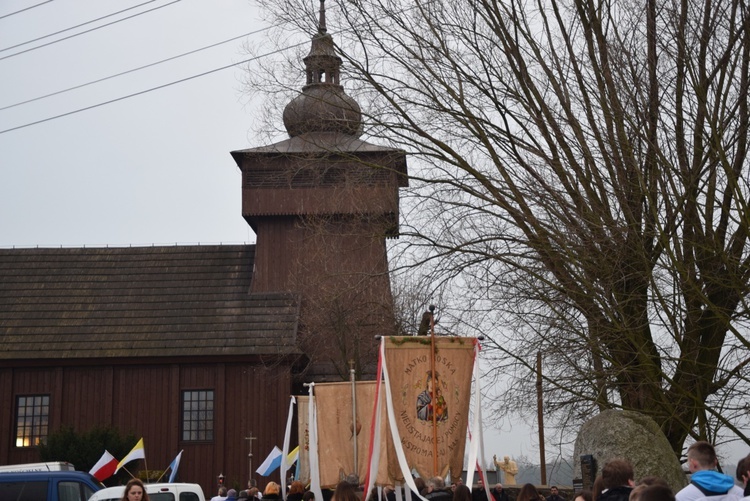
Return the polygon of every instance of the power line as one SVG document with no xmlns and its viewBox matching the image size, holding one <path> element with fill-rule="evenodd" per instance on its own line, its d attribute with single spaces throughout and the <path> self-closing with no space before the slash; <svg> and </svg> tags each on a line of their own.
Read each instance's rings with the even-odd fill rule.
<svg viewBox="0 0 750 501">
<path fill-rule="evenodd" d="M 157 0 L 150 0 L 117 12 L 113 13 L 70 27 L 30 40 L 8 47 L 0 49 L 0 52 L 2 52 L 38 41 L 59 34 L 72 30 L 115 15 L 140 7 Z"/>
<path fill-rule="evenodd" d="M 53 1 L 54 0 L 47 0 L 40 3 L 21 9 L 17 11 L 13 12 L 0 16 L 0 19 L 2 19 L 21 13 L 40 6 Z"/>
<path fill-rule="evenodd" d="M 160 6 L 155 7 L 105 24 L 74 34 L 40 45 L 11 54 L 0 58 L 0 61 L 22 54 L 36 50 L 63 41 L 104 28 L 135 17 L 178 3 L 183 0 L 172 0 L 172 1 Z M 108 15 L 101 18 L 84 23 L 75 27 L 69 28 L 56 33 L 38 38 L 40 39 L 70 30 L 83 25 L 121 13 L 146 4 L 156 0 L 150 0 L 146 2 L 113 14 Z M 0 52 L 32 42 L 34 40 L 0 50 Z"/>
<path fill-rule="evenodd" d="M 1 111 L 54 96 L 85 87 L 114 78 L 138 71 L 161 64 L 205 50 L 249 36 L 262 32 L 269 28 L 264 28 L 254 31 L 206 46 L 177 55 L 151 63 L 127 70 L 111 75 L 67 88 L 23 101 L 8 105 L 0 108 Z"/>
<path fill-rule="evenodd" d="M 197 74 L 144 90 L 92 105 L 74 110 L 68 112 L 3 130 L 0 130 L 0 134 L 3 134 L 68 116 L 93 109 L 158 90 L 201 77 L 254 61 L 261 58 L 276 54 L 288 49 L 308 44 L 309 40 L 288 46 L 286 49 L 280 49 L 263 54 L 235 63 Z"/>
<path fill-rule="evenodd" d="M 299 47 L 308 44 L 310 41 L 304 41 L 290 45 L 285 48 L 272 51 L 228 65 L 217 68 L 144 90 L 117 98 L 95 104 L 43 119 L 21 125 L 3 130 L 0 130 L 0 135 L 6 133 L 36 125 L 82 112 L 148 93 L 211 74 L 243 64 L 247 63 L 282 52 L 289 49 Z M 268 29 L 272 26 L 249 33 L 252 34 Z M 173 59 L 181 56 L 175 56 L 166 60 Z M 214 45 L 217 45 L 225 42 L 221 42 Z M 61 91 L 54 94 L 60 93 L 66 91 Z M 16 105 L 12 105 L 5 108 L 11 107 Z M 406 10 L 414 9 L 413 7 Z"/>
</svg>

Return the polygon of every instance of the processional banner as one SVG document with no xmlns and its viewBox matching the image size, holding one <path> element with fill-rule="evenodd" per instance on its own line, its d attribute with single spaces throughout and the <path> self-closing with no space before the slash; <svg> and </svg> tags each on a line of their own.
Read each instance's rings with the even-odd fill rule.
<svg viewBox="0 0 750 501">
<path fill-rule="evenodd" d="M 309 456 L 310 450 L 310 441 L 308 421 L 309 404 L 309 400 L 308 396 L 295 396 L 297 404 L 298 429 L 299 449 L 299 455 L 297 469 L 296 479 L 302 481 L 306 486 L 310 481 L 310 460 Z"/>
<path fill-rule="evenodd" d="M 453 478 L 460 476 L 463 469 L 475 352 L 476 338 L 407 336 L 385 338 L 385 357 L 393 409 L 401 445 L 409 467 L 415 469 L 423 479 L 438 476 L 444 477 L 450 472 Z M 388 458 L 388 472 L 390 477 L 403 481 L 394 446 L 389 433 Z"/>
<path fill-rule="evenodd" d="M 356 386 L 356 419 L 352 418 L 352 382 L 330 383 L 317 383 L 314 388 L 317 412 L 319 461 L 320 467 L 320 487 L 330 487 L 335 486 L 349 475 L 354 473 L 354 439 L 357 444 L 357 465 L 356 474 L 363 480 L 367 472 L 369 441 L 373 415 L 373 405 L 375 401 L 376 381 L 357 381 Z M 387 463 L 383 460 L 378 469 L 377 482 L 383 486 L 387 482 Z M 385 451 L 386 429 L 386 420 L 381 422 L 381 449 Z"/>
</svg>

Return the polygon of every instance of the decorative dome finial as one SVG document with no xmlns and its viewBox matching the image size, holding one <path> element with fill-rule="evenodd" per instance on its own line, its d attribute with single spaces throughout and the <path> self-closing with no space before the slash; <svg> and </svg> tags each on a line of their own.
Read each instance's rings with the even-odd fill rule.
<svg viewBox="0 0 750 501">
<path fill-rule="evenodd" d="M 302 88 L 302 92 L 286 106 L 283 115 L 283 121 L 288 133 L 292 137 L 311 132 L 339 132 L 359 137 L 362 132 L 362 117 L 361 110 L 357 102 L 346 94 L 340 83 L 340 70 L 342 59 L 336 55 L 333 37 L 327 33 L 325 14 L 325 0 L 320 0 L 320 11 L 318 32 L 313 36 L 310 53 L 303 59 L 306 70 L 306 85 Z"/>
<path fill-rule="evenodd" d="M 325 19 L 325 0 L 320 0 L 319 21 L 318 33 L 326 33 L 327 31 Z"/>
</svg>

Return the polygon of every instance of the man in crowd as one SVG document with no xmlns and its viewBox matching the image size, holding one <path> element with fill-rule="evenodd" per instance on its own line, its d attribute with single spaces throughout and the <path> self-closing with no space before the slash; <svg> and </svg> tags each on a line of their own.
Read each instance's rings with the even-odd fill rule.
<svg viewBox="0 0 750 501">
<path fill-rule="evenodd" d="M 504 491 L 502 483 L 497 483 L 494 487 L 490 492 L 495 501 L 509 501 L 508 494 Z"/>
<path fill-rule="evenodd" d="M 736 475 L 737 480 L 743 484 L 744 488 L 744 496 L 749 498 L 750 494 L 750 454 L 744 458 L 740 460 L 737 466 Z"/>
<path fill-rule="evenodd" d="M 559 495 L 559 491 L 557 486 L 554 485 L 550 487 L 550 494 L 551 495 L 546 498 L 547 501 L 565 501 L 563 497 Z"/>
<path fill-rule="evenodd" d="M 598 499 L 598 501 L 628 501 L 631 492 L 635 484 L 633 467 L 629 461 L 622 459 L 613 459 L 606 463 L 603 468 L 601 476 L 604 489 Z"/>
<path fill-rule="evenodd" d="M 691 483 L 679 491 L 676 495 L 676 501 L 694 501 L 700 498 L 728 494 L 735 496 L 740 500 L 743 496 L 743 489 L 735 485 L 732 477 L 715 471 L 718 462 L 714 447 L 706 441 L 694 442 L 688 449 L 687 454 L 688 468 L 691 474 Z"/>
<path fill-rule="evenodd" d="M 225 501 L 227 497 L 227 488 L 223 486 L 221 486 L 218 491 L 218 492 L 217 496 L 215 496 L 209 501 Z"/>
<path fill-rule="evenodd" d="M 472 501 L 488 501 L 483 481 L 482 479 L 477 479 L 477 487 L 471 490 L 472 497 Z"/>
<path fill-rule="evenodd" d="M 438 476 L 436 476 L 429 479 L 426 483 L 427 494 L 423 496 L 430 500 L 439 501 L 451 501 L 452 497 L 452 494 L 450 490 L 446 490 L 444 479 Z"/>
</svg>

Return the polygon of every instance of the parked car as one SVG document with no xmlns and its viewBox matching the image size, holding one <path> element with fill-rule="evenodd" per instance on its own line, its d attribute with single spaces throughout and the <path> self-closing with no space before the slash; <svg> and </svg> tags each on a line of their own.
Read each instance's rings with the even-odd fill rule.
<svg viewBox="0 0 750 501">
<path fill-rule="evenodd" d="M 47 471 L 33 470 L 31 471 L 12 471 L 0 472 L 0 501 L 87 501 L 97 491 L 104 487 L 95 478 L 86 472 L 61 470 Z"/>
<path fill-rule="evenodd" d="M 43 462 L 41 463 L 31 463 L 7 465 L 0 466 L 0 473 L 17 472 L 50 471 L 75 471 L 75 468 L 73 464 L 66 462 Z"/>
<path fill-rule="evenodd" d="M 146 490 L 151 501 L 205 501 L 204 494 L 200 485 L 192 483 L 156 483 L 152 484 L 145 484 Z M 123 497 L 125 486 L 118 486 L 101 489 L 92 495 L 89 501 L 120 501 Z"/>
</svg>

